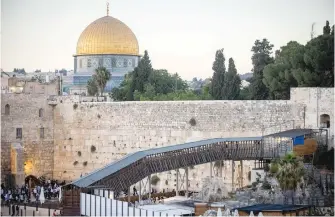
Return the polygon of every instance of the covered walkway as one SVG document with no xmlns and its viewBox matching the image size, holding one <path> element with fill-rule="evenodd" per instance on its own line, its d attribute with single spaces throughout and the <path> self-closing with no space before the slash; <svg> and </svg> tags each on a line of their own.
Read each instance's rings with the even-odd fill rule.
<svg viewBox="0 0 335 217">
<path fill-rule="evenodd" d="M 262 137 L 252 137 L 224 138 L 210 139 L 176 145 L 150 149 L 129 154 L 123 158 L 91 173 L 71 183 L 71 184 L 80 188 L 100 188 L 109 189 L 113 191 L 118 192 L 128 189 L 132 185 L 153 174 L 192 166 L 207 163 L 223 160 L 231 160 L 235 161 L 242 160 L 259 160 L 276 158 L 280 156 L 280 144 L 275 142 L 275 138 L 284 137 L 288 137 L 294 139 L 298 136 L 306 137 L 313 135 L 313 138 L 317 132 L 311 129 L 295 129 L 269 135 Z"/>
</svg>

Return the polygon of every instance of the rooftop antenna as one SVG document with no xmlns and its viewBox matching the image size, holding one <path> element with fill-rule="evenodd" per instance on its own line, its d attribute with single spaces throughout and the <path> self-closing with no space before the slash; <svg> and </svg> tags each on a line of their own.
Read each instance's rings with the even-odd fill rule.
<svg viewBox="0 0 335 217">
<path fill-rule="evenodd" d="M 107 7 L 107 16 L 109 16 L 109 2 L 106 3 Z"/>
<path fill-rule="evenodd" d="M 315 21 L 312 25 L 311 34 L 311 39 L 315 38 L 314 37 L 314 29 Z"/>
</svg>

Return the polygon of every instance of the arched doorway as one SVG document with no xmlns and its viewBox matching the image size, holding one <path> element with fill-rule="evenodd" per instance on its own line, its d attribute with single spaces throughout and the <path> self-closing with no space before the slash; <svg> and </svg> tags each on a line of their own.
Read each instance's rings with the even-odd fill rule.
<svg viewBox="0 0 335 217">
<path fill-rule="evenodd" d="M 330 116 L 327 114 L 323 114 L 321 115 L 320 116 L 320 127 L 323 128 L 330 128 Z"/>
<path fill-rule="evenodd" d="M 39 179 L 35 176 L 34 175 L 30 175 L 26 177 L 25 180 L 25 184 L 26 184 L 30 185 L 28 184 L 32 185 L 28 187 L 34 188 L 36 185 L 41 185 L 41 183 Z M 30 184 L 29 182 L 30 180 Z"/>
</svg>

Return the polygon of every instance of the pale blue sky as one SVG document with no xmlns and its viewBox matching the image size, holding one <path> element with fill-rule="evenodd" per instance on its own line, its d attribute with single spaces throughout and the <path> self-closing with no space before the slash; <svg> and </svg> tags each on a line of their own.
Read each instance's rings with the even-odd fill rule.
<svg viewBox="0 0 335 217">
<path fill-rule="evenodd" d="M 233 56 L 239 73 L 249 72 L 252 68 L 251 61 L 251 47 L 256 39 L 268 38 L 274 45 L 276 49 L 284 45 L 290 40 L 295 40 L 304 44 L 310 39 L 311 24 L 315 22 L 315 33 L 320 34 L 327 19 L 334 24 L 334 0 L 171 0 L 167 1 L 159 0 L 110 0 L 110 15 L 119 19 L 129 26 L 137 36 L 141 54 L 148 49 L 154 68 L 165 68 L 171 73 L 177 72 L 185 79 L 196 77 L 206 78 L 212 75 L 212 65 L 216 49 L 225 48 L 226 59 Z M 84 28 L 95 20 L 106 15 L 106 0 L 2 0 L 1 39 L 1 67 L 6 71 L 12 71 L 14 67 L 19 68 L 25 68 L 28 72 L 39 68 L 45 71 L 63 68 L 73 69 L 73 54 L 75 54 L 77 41 Z"/>
</svg>

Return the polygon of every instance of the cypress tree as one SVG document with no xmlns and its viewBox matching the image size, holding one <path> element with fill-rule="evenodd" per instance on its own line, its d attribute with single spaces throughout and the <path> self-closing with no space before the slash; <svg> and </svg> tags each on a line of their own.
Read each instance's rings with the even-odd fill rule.
<svg viewBox="0 0 335 217">
<path fill-rule="evenodd" d="M 239 98 L 241 82 L 241 80 L 237 72 L 234 61 L 231 57 L 229 60 L 228 70 L 225 74 L 223 89 L 223 99 L 228 100 L 235 100 Z"/>
<path fill-rule="evenodd" d="M 219 100 L 222 99 L 222 93 L 224 82 L 224 76 L 226 71 L 225 64 L 225 58 L 223 52 L 224 49 L 221 49 L 216 51 L 215 60 L 213 63 L 213 67 L 212 68 L 214 72 L 213 71 L 211 90 L 211 94 L 215 100 Z"/>
</svg>

